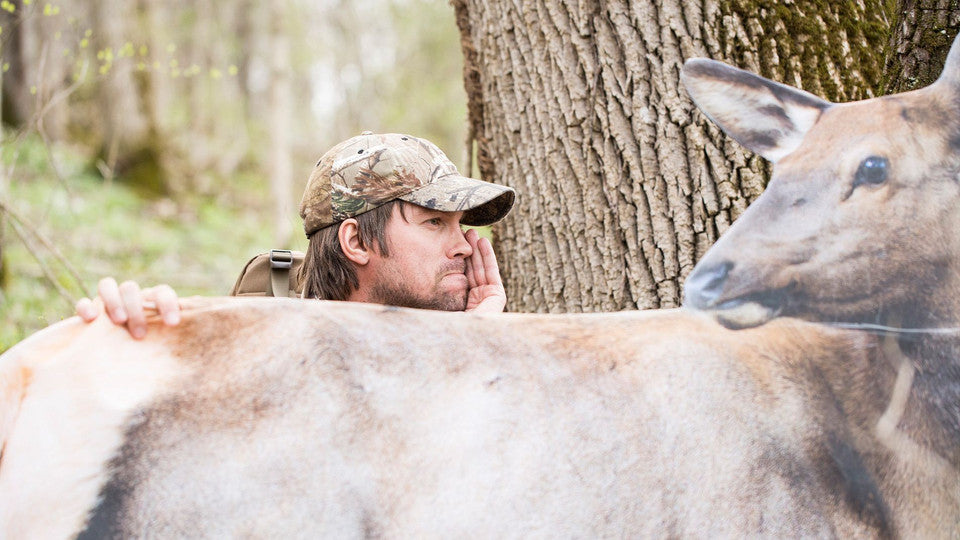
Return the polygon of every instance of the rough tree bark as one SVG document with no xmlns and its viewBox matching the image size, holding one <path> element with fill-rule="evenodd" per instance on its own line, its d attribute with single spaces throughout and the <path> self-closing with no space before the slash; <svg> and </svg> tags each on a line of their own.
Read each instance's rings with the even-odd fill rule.
<svg viewBox="0 0 960 540">
<path fill-rule="evenodd" d="M 884 93 L 896 93 L 921 88 L 930 84 L 939 76 L 953 40 L 960 29 L 960 0 L 897 0 L 897 20 L 890 39 L 889 54 L 886 62 L 885 73 Z"/>
<path fill-rule="evenodd" d="M 882 1 L 647 0 L 452 0 L 461 32 L 471 133 L 481 177 L 514 186 L 520 194 L 518 208 L 495 232 L 512 311 L 567 312 L 678 306 L 682 281 L 702 254 L 762 190 L 766 180 L 765 164 L 717 131 L 696 111 L 679 84 L 680 67 L 688 57 L 703 56 L 725 61 L 837 101 L 870 97 L 879 88 L 890 23 Z"/>
</svg>

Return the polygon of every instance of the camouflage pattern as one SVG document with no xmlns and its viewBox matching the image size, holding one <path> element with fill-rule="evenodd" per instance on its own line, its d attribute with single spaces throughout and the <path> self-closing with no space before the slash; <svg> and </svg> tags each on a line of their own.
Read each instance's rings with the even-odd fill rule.
<svg viewBox="0 0 960 540">
<path fill-rule="evenodd" d="M 428 208 L 444 211 L 465 211 L 461 222 L 467 225 L 487 225 L 500 220 L 510 211 L 515 200 L 515 192 L 511 188 L 461 176 L 455 166 L 438 147 L 426 140 L 403 134 L 376 134 L 365 132 L 335 146 L 322 157 L 311 174 L 301 201 L 300 212 L 307 237 L 320 229 L 373 209 L 395 199 L 399 199 Z"/>
</svg>

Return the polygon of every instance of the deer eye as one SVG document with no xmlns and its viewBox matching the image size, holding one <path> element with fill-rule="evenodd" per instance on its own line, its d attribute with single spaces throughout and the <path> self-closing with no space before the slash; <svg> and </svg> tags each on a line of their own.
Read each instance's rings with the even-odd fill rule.
<svg viewBox="0 0 960 540">
<path fill-rule="evenodd" d="M 857 170 L 854 177 L 853 188 L 865 184 L 874 185 L 881 184 L 887 179 L 888 173 L 888 161 L 885 157 L 873 156 L 869 156 L 862 161 Z"/>
</svg>

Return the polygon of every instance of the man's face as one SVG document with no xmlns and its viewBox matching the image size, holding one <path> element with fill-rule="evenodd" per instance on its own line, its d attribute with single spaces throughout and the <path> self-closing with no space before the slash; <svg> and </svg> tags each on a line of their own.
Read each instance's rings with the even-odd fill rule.
<svg viewBox="0 0 960 540">
<path fill-rule="evenodd" d="M 371 294 L 371 300 L 378 303 L 397 306 L 450 311 L 461 311 L 466 309 L 468 286 L 465 270 L 466 259 L 473 253 L 460 227 L 461 212 L 441 212 L 410 204 L 403 205 L 403 215 L 397 203 L 386 227 L 385 235 L 390 256 L 385 257 L 374 249 L 370 262 L 375 273 Z"/>
</svg>

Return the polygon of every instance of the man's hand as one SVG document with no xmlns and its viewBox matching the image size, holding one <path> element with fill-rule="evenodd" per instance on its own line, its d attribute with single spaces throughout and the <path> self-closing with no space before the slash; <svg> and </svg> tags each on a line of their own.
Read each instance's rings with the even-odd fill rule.
<svg viewBox="0 0 960 540">
<path fill-rule="evenodd" d="M 138 340 L 146 335 L 147 328 L 145 308 L 153 308 L 158 312 L 167 326 L 176 326 L 180 321 L 180 308 L 177 295 L 169 285 L 161 285 L 141 290 L 139 285 L 132 281 L 126 281 L 119 285 L 113 277 L 102 278 L 98 284 L 98 297 L 112 322 L 117 325 L 126 326 L 131 336 Z M 99 317 L 101 303 L 84 297 L 76 303 L 76 314 L 88 323 Z"/>
<path fill-rule="evenodd" d="M 506 295 L 502 282 L 496 257 L 489 239 L 480 238 L 475 229 L 469 229 L 464 236 L 472 248 L 473 254 L 466 259 L 466 268 L 465 272 L 469 288 L 466 311 L 493 313 L 503 312 L 506 304 Z"/>
</svg>

